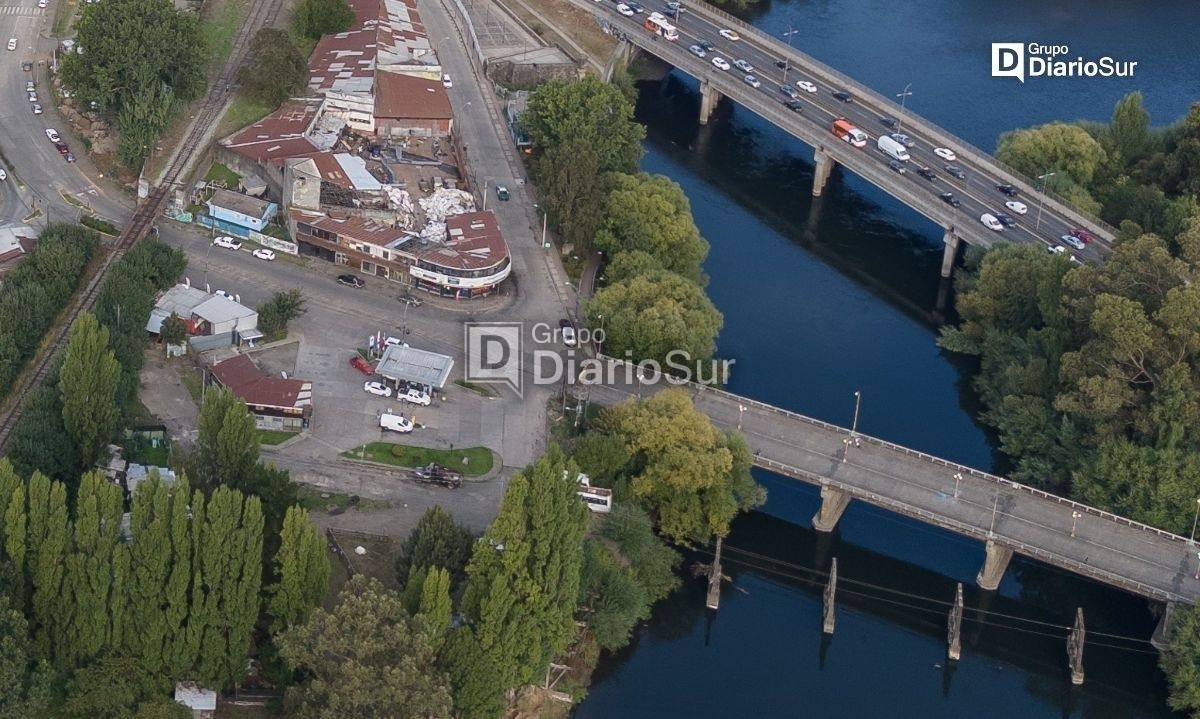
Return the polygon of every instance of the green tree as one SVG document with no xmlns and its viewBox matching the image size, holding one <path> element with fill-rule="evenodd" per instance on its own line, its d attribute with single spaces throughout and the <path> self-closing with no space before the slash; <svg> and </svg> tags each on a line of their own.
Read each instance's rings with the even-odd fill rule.
<svg viewBox="0 0 1200 719">
<path fill-rule="evenodd" d="M 140 484 L 132 497 L 130 527 L 131 574 L 128 581 L 127 630 L 124 636 L 124 646 L 130 655 L 141 657 L 146 665 L 152 667 L 166 666 L 169 637 L 172 633 L 163 606 L 168 593 L 168 580 L 173 569 L 171 538 L 171 489 L 155 476 Z"/>
<path fill-rule="evenodd" d="M 1160 655 L 1160 665 L 1166 676 L 1171 689 L 1168 702 L 1173 710 L 1189 712 L 1192 717 L 1200 716 L 1200 617 L 1195 606 L 1181 605 L 1174 606 L 1172 617 L 1172 636 L 1168 649 Z"/>
<path fill-rule="evenodd" d="M 63 707 L 67 716 L 82 719 L 131 719 L 140 703 L 166 691 L 166 682 L 138 659 L 130 657 L 105 657 L 87 665 L 75 672 L 68 685 Z"/>
<path fill-rule="evenodd" d="M 645 250 L 633 249 L 622 251 L 613 255 L 604 270 L 605 276 L 609 283 L 621 283 L 640 276 L 665 270 L 663 263 L 654 255 Z"/>
<path fill-rule="evenodd" d="M 81 460 L 89 466 L 96 462 L 115 429 L 118 413 L 115 399 L 120 373 L 118 362 L 108 346 L 108 330 L 100 326 L 93 314 L 83 312 L 76 321 L 64 353 L 59 379 L 64 425 L 78 447 Z"/>
<path fill-rule="evenodd" d="M 27 621 L 21 612 L 11 606 L 9 598 L 0 592 L 0 719 L 23 719 L 40 715 L 48 706 L 52 673 L 48 664 L 40 659 L 30 639 Z"/>
<path fill-rule="evenodd" d="M 286 514 L 298 501 L 298 487 L 287 471 L 260 462 L 249 469 L 246 476 L 229 485 L 245 494 L 260 498 L 264 519 L 264 538 L 263 545 L 264 581 L 273 582 L 276 578 L 274 560 L 280 550 L 282 536 Z"/>
<path fill-rule="evenodd" d="M 258 102 L 269 107 L 278 106 L 291 97 L 303 94 L 307 78 L 307 61 L 288 32 L 281 29 L 265 27 L 257 31 L 251 43 L 251 61 L 241 68 L 238 74 L 241 91 Z"/>
<path fill-rule="evenodd" d="M 626 645 L 637 623 L 649 617 L 651 604 L 645 590 L 636 579 L 602 543 L 589 539 L 584 545 L 584 558 L 582 566 L 580 588 L 580 603 L 588 608 L 588 625 L 597 644 L 603 649 L 614 651 Z"/>
<path fill-rule="evenodd" d="M 163 321 L 161 328 L 160 337 L 165 345 L 173 346 L 182 345 L 187 339 L 187 325 L 185 321 L 175 313 L 173 311 L 170 316 Z"/>
<path fill-rule="evenodd" d="M 193 715 L 186 707 L 168 698 L 157 698 L 139 704 L 137 711 L 133 714 L 133 719 L 191 719 Z"/>
<path fill-rule="evenodd" d="M 456 523 L 451 515 L 439 505 L 434 505 L 423 513 L 416 526 L 399 548 L 396 561 L 397 578 L 402 584 L 406 581 L 413 567 L 441 567 L 450 573 L 453 587 L 457 587 L 462 580 L 474 541 L 474 535 L 469 529 Z"/>
<path fill-rule="evenodd" d="M 621 556 L 638 582 L 645 590 L 648 601 L 652 604 L 666 597 L 679 586 L 679 578 L 676 572 L 682 557 L 655 535 L 649 515 L 639 507 L 631 503 L 622 503 L 615 506 L 601 526 L 601 535 L 615 543 Z"/>
<path fill-rule="evenodd" d="M 552 657 L 564 649 L 574 633 L 573 618 L 577 600 L 582 558 L 582 538 L 588 512 L 576 493 L 574 477 L 578 469 L 554 446 L 549 452 L 509 481 L 498 515 L 474 549 L 468 568 L 468 578 L 461 608 L 483 651 L 489 654 L 495 662 L 501 686 L 509 689 L 528 681 L 545 668 Z"/>
<path fill-rule="evenodd" d="M 591 326 L 600 326 L 599 316 L 604 316 L 605 337 L 605 353 L 611 356 L 630 358 L 634 361 L 653 360 L 665 366 L 669 360 L 686 365 L 711 358 L 715 350 L 715 339 L 723 324 L 723 317 L 698 285 L 676 274 L 659 271 L 607 286 L 599 291 L 584 305 Z"/>
<path fill-rule="evenodd" d="M 605 201 L 603 220 L 595 239 L 596 247 L 614 257 L 628 251 L 640 250 L 649 254 L 664 268 L 694 281 L 699 281 L 702 264 L 709 248 L 694 223 L 687 198 L 678 184 L 661 175 L 615 173 L 610 177 L 611 188 Z"/>
<path fill-rule="evenodd" d="M 507 688 L 497 659 L 498 649 L 483 646 L 471 627 L 463 626 L 452 632 L 444 650 L 444 662 L 449 673 L 455 712 L 464 719 L 496 719 L 505 708 L 504 692 Z"/>
<path fill-rule="evenodd" d="M 622 436 L 638 470 L 631 479 L 630 490 L 640 504 L 655 516 L 661 532 L 674 541 L 682 543 L 707 542 L 711 536 L 727 536 L 730 522 L 739 511 L 757 506 L 765 500 L 765 494 L 749 476 L 750 457 L 744 442 L 717 430 L 705 415 L 695 409 L 687 392 L 679 388 L 669 388 L 644 399 L 628 401 L 607 410 L 600 423 L 602 431 Z"/>
<path fill-rule="evenodd" d="M 27 561 L 32 579 L 32 617 L 34 621 L 36 639 L 42 656 L 50 656 L 51 636 L 55 628 L 68 622 L 73 608 L 68 599 L 63 597 L 63 584 L 69 539 L 68 515 L 65 486 L 36 472 L 28 482 L 28 504 L 27 543 L 29 554 Z"/>
<path fill-rule="evenodd" d="M 13 607 L 20 609 L 25 605 L 25 564 L 27 552 L 27 516 L 25 483 L 16 473 L 7 458 L 0 458 L 0 568 L 7 566 L 12 572 L 12 582 L 0 591 L 0 597 L 7 597 Z"/>
<path fill-rule="evenodd" d="M 1149 113 L 1144 109 L 1141 91 L 1135 91 L 1127 95 L 1116 103 L 1109 125 L 1109 135 L 1113 149 L 1126 168 L 1144 157 L 1149 148 L 1150 140 L 1149 126 L 1150 122 Z"/>
<path fill-rule="evenodd" d="M 590 431 L 576 441 L 572 453 L 572 457 L 584 473 L 588 474 L 591 483 L 596 486 L 611 488 L 624 473 L 630 464 L 631 457 L 622 437 L 603 433 L 598 431 Z"/>
<path fill-rule="evenodd" d="M 1097 169 L 1105 159 L 1105 153 L 1100 144 L 1083 129 L 1075 125 L 1056 122 L 1031 128 L 1006 132 L 1000 136 L 996 153 L 997 158 L 1028 176 L 1033 177 L 1052 171 L 1067 174 L 1079 187 L 1088 188 Z"/>
<path fill-rule="evenodd" d="M 339 33 L 350 29 L 355 20 L 354 12 L 345 0 L 300 0 L 295 12 L 294 25 L 297 32 L 302 36 L 318 41 L 323 35 Z"/>
<path fill-rule="evenodd" d="M 169 495 L 169 520 L 170 571 L 167 578 L 163 598 L 163 618 L 165 625 L 163 656 L 169 676 L 184 676 L 194 664 L 199 650 L 199 632 L 192 629 L 187 622 L 192 611 L 190 587 L 192 580 L 199 568 L 196 558 L 199 531 L 193 532 L 192 527 L 202 524 L 204 514 L 203 495 L 197 492 L 194 502 L 186 476 L 179 476 Z"/>
<path fill-rule="evenodd" d="M 555 80 L 541 84 L 531 95 L 526 111 L 522 115 L 522 122 L 535 146 L 543 150 L 566 146 L 570 141 L 590 147 L 595 154 L 596 172 L 635 172 L 642 155 L 641 143 L 645 130 L 633 120 L 634 105 L 617 87 L 604 83 L 590 74 L 579 81 L 567 82 Z"/>
<path fill-rule="evenodd" d="M 259 327 L 264 334 L 269 335 L 286 332 L 289 322 L 303 315 L 306 311 L 304 294 L 298 287 L 275 292 L 270 299 L 259 306 L 257 310 L 259 314 Z"/>
<path fill-rule="evenodd" d="M 452 617 L 451 584 L 450 574 L 445 568 L 435 567 L 428 572 L 422 585 L 422 591 L 419 603 L 418 612 L 430 625 L 430 634 L 436 648 L 440 647 L 450 626 Z"/>
<path fill-rule="evenodd" d="M 288 703 L 297 717 L 320 719 L 352 716 L 438 717 L 450 715 L 451 699 L 446 677 L 437 667 L 433 632 L 423 619 L 414 619 L 406 612 L 397 593 L 384 589 L 377 580 L 356 574 L 342 590 L 332 611 L 316 609 L 305 623 L 296 625 L 276 637 L 280 655 L 307 679 L 288 693 Z"/>
<path fill-rule="evenodd" d="M 76 509 L 73 525 L 73 548 L 67 555 L 63 589 L 71 610 L 66 621 L 59 620 L 55 627 L 58 640 L 57 654 L 60 659 L 73 662 L 95 658 L 109 643 L 111 634 L 110 615 L 113 599 L 111 595 L 114 572 L 114 556 L 120 537 L 123 499 L 120 487 L 107 481 L 102 472 L 94 471 L 84 475 L 75 503 Z"/>
<path fill-rule="evenodd" d="M 320 605 L 327 591 L 330 571 L 324 540 L 316 528 L 310 523 L 307 511 L 295 505 L 288 509 L 284 520 L 280 548 L 275 558 L 277 582 L 269 588 L 267 611 L 272 618 L 272 629 L 277 632 L 304 620 L 311 609 Z"/>
<path fill-rule="evenodd" d="M 596 152 L 587 142 L 568 137 L 562 144 L 548 147 L 534 160 L 533 170 L 542 203 L 554 226 L 566 241 L 576 244 L 576 252 L 587 252 L 592 248 L 594 235 L 601 221 L 605 194 L 604 178 L 600 171 L 599 162 Z"/>
<path fill-rule="evenodd" d="M 211 488 L 221 484 L 237 487 L 249 476 L 258 460 L 259 445 L 254 418 L 240 399 L 226 389 L 210 389 L 205 395 L 198 419 L 198 439 L 194 475 L 198 477 L 202 487 Z"/>
</svg>

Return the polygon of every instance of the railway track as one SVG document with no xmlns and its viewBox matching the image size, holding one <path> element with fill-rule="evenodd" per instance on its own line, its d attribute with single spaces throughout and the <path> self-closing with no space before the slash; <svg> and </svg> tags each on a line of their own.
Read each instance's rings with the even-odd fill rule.
<svg viewBox="0 0 1200 719">
<path fill-rule="evenodd" d="M 73 297 L 61 322 L 52 331 L 52 342 L 34 361 L 33 366 L 18 379 L 18 385 L 11 394 L 6 410 L 0 417 L 0 454 L 4 451 L 28 399 L 44 382 L 78 315 L 93 308 L 108 271 L 131 247 L 149 234 L 180 174 L 199 150 L 201 141 L 209 128 L 215 125 L 226 102 L 237 71 L 245 60 L 254 34 L 269 21 L 275 21 L 282 7 L 282 0 L 259 0 L 253 3 L 222 70 L 212 83 L 178 152 L 163 175 L 162 181 L 138 207 L 94 274 L 87 278 Z"/>
</svg>

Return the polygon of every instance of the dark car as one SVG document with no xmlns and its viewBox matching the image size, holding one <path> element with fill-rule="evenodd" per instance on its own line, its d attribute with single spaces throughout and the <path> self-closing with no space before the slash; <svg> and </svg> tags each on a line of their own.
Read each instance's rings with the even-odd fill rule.
<svg viewBox="0 0 1200 719">
<path fill-rule="evenodd" d="M 22 69 L 25 71 L 32 71 L 33 67 L 33 63 L 30 61 L 23 61 L 22 64 Z"/>
<path fill-rule="evenodd" d="M 711 52 L 715 49 L 715 45 L 711 42 L 707 41 L 702 41 L 697 44 L 703 49 L 707 52 Z"/>
<path fill-rule="evenodd" d="M 789 85 L 784 84 L 779 86 L 779 91 L 791 99 L 797 99 L 799 95 L 798 91 Z"/>
<path fill-rule="evenodd" d="M 898 125 L 898 121 L 896 118 L 889 116 L 885 116 L 880 118 L 880 123 L 887 127 L 891 129 L 895 129 Z"/>
<path fill-rule="evenodd" d="M 904 163 L 897 160 L 891 160 L 888 164 L 891 169 L 896 172 L 900 174 L 906 174 L 906 168 Z"/>
<path fill-rule="evenodd" d="M 1005 195 L 1011 198 L 1016 198 L 1019 194 L 1019 190 L 1010 184 L 1002 184 L 996 186 L 996 189 Z"/>
<path fill-rule="evenodd" d="M 1092 243 L 1095 239 L 1094 235 L 1084 228 L 1074 228 L 1068 233 L 1085 243 Z"/>
<path fill-rule="evenodd" d="M 961 204 L 960 200 L 952 193 L 948 192 L 946 193 L 941 193 L 939 196 L 941 200 L 954 207 L 959 207 Z"/>
<path fill-rule="evenodd" d="M 784 103 L 784 106 L 793 111 L 798 113 L 803 111 L 802 103 L 798 100 L 789 100 Z"/>
<path fill-rule="evenodd" d="M 1005 213 L 992 213 L 995 218 L 1005 227 L 1010 228 L 1016 227 L 1016 221 L 1012 216 Z"/>
<path fill-rule="evenodd" d="M 948 164 L 944 166 L 944 170 L 949 174 L 961 180 L 965 180 L 966 176 L 964 171 L 960 166 L 953 164 Z"/>
<path fill-rule="evenodd" d="M 365 359 L 359 355 L 353 355 L 350 359 L 350 363 L 352 367 L 367 375 L 373 375 L 376 369 Z"/>
<path fill-rule="evenodd" d="M 909 135 L 902 133 L 895 133 L 891 135 L 892 139 L 910 149 L 915 143 Z"/>
<path fill-rule="evenodd" d="M 930 167 L 921 167 L 918 171 L 919 175 L 931 181 L 938 179 L 935 173 Z"/>
<path fill-rule="evenodd" d="M 849 92 L 842 91 L 841 90 L 832 92 L 832 96 L 839 101 L 843 103 L 850 103 L 853 99 Z"/>
<path fill-rule="evenodd" d="M 626 1 L 625 3 L 627 7 L 628 7 L 636 13 L 644 13 L 644 8 L 639 3 Z"/>
<path fill-rule="evenodd" d="M 72 153 L 68 152 L 65 156 L 66 161 L 69 163 L 74 163 L 76 159 L 75 157 Z"/>
<path fill-rule="evenodd" d="M 340 284 L 356 288 L 360 288 L 365 285 L 365 281 L 361 278 L 355 275 L 349 274 L 342 274 L 337 277 L 337 282 Z"/>
<path fill-rule="evenodd" d="M 55 145 L 56 150 L 61 154 L 65 155 L 69 153 L 69 146 L 66 144 L 58 141 Z"/>
</svg>

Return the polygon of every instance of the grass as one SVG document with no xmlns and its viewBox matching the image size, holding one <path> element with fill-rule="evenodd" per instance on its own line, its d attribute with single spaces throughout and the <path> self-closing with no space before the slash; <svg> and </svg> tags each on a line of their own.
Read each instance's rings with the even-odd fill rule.
<svg viewBox="0 0 1200 719">
<path fill-rule="evenodd" d="M 373 442 L 365 444 L 365 457 L 361 447 L 343 452 L 341 456 L 353 459 L 361 458 L 381 463 L 410 468 L 419 467 L 435 462 L 463 473 L 468 476 L 482 476 L 491 470 L 494 462 L 494 454 L 487 447 L 474 447 L 458 449 L 436 449 L 411 446 L 387 442 Z"/>
<path fill-rule="evenodd" d="M 201 32 L 209 49 L 209 67 L 221 67 L 232 51 L 234 37 L 240 24 L 246 8 L 246 0 L 223 0 L 213 4 L 213 10 L 210 16 L 204 19 L 201 24 Z"/>
<path fill-rule="evenodd" d="M 126 425 L 134 427 L 156 425 L 160 423 L 159 418 L 149 411 L 141 401 L 140 399 L 135 398 L 135 402 L 130 409 L 130 413 L 126 420 Z"/>
<path fill-rule="evenodd" d="M 84 215 L 79 219 L 81 224 L 103 234 L 114 236 L 120 235 L 120 230 L 112 223 L 106 220 L 90 215 Z"/>
<path fill-rule="evenodd" d="M 154 448 L 148 441 L 139 443 L 128 443 L 126 450 L 126 458 L 131 462 L 138 463 L 150 466 L 169 467 L 170 455 L 170 448 L 166 442 L 161 442 Z"/>
<path fill-rule="evenodd" d="M 239 93 L 219 122 L 216 137 L 221 138 L 230 134 L 261 119 L 271 112 L 274 108 L 262 104 Z"/>
<path fill-rule="evenodd" d="M 358 502 L 352 505 L 350 495 L 320 491 L 311 487 L 301 486 L 298 491 L 298 500 L 300 505 L 310 511 L 320 511 L 327 512 L 333 509 L 344 509 L 352 508 L 358 511 L 373 511 L 390 508 L 392 504 L 386 500 L 380 500 L 360 498 Z"/>
<path fill-rule="evenodd" d="M 529 6 L 533 14 L 516 2 L 506 3 L 507 7 L 515 13 L 535 31 L 541 26 L 541 31 L 536 34 L 552 43 L 555 39 L 553 35 L 567 35 L 577 43 L 595 62 L 604 68 L 617 42 L 610 36 L 603 33 L 591 13 L 579 9 L 572 5 L 554 0 L 524 0 L 524 4 Z"/>
<path fill-rule="evenodd" d="M 181 381 L 194 401 L 198 406 L 201 404 L 203 391 L 202 382 L 196 370 L 192 365 L 184 363 L 178 363 L 175 368 L 179 375 Z"/>
<path fill-rule="evenodd" d="M 205 181 L 212 182 L 224 181 L 226 188 L 232 189 L 236 189 L 240 181 L 240 176 L 235 172 L 226 166 L 220 163 L 213 163 L 205 177 Z"/>
<path fill-rule="evenodd" d="M 256 429 L 260 444 L 267 445 L 278 445 L 298 435 L 296 432 L 280 430 Z"/>
<path fill-rule="evenodd" d="M 55 37 L 64 37 L 69 29 L 72 21 L 75 16 L 75 11 L 78 5 L 77 0 L 64 0 L 56 4 L 55 13 L 52 32 Z"/>
<path fill-rule="evenodd" d="M 454 384 L 474 392 L 484 397 L 489 398 L 496 397 L 497 393 L 487 386 L 474 383 L 464 379 L 455 379 Z"/>
</svg>

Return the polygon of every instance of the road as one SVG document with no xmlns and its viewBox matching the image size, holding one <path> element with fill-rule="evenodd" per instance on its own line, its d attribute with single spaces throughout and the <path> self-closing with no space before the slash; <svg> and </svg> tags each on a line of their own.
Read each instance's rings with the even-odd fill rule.
<svg viewBox="0 0 1200 719">
<path fill-rule="evenodd" d="M 1048 248 L 1065 244 L 1059 238 L 1081 224 L 1097 235 L 1098 241 L 1081 250 L 1065 247 L 1082 261 L 1099 261 L 1110 247 L 1097 226 L 1069 217 L 1054 200 L 1042 201 L 1045 196 L 990 161 L 949 140 L 945 131 L 934 128 L 928 120 L 902 111 L 898 104 L 881 102 L 864 88 L 833 83 L 809 63 L 810 59 L 778 40 L 752 32 L 744 24 L 737 27 L 738 41 L 723 37 L 720 31 L 733 28 L 711 11 L 686 8 L 669 21 L 677 26 L 680 36 L 676 43 L 645 41 L 652 35 L 641 26 L 648 14 L 624 17 L 611 0 L 570 0 L 576 5 L 600 16 L 644 47 L 701 80 L 719 75 L 736 83 L 732 101 L 750 97 L 777 107 L 790 99 L 781 90 L 781 86 L 798 91 L 803 111 L 789 114 L 788 123 L 807 124 L 805 137 L 817 128 L 830 146 L 841 142 L 829 131 L 833 120 L 842 116 L 871 136 L 862 154 L 883 169 L 878 178 L 866 178 L 905 201 L 896 189 L 926 197 L 936 208 L 939 194 L 951 191 L 961 202 L 961 208 L 939 208 L 957 227 L 982 228 L 979 217 L 984 213 L 1007 213 L 1015 219 L 1017 226 L 997 233 L 973 233 L 1005 241 L 1037 243 Z M 914 139 L 906 174 L 900 175 L 887 168 L 890 158 L 875 148 L 878 135 L 896 132 L 880 122 L 885 116 L 897 120 L 900 130 Z M 723 72 L 711 63 L 717 58 L 751 63 L 752 74 L 762 86 L 754 89 L 742 79 L 749 74 L 735 67 Z M 995 188 L 1010 182 L 1023 189 L 1018 199 L 1028 210 L 1023 216 L 1003 205 L 1009 199 Z M 949 163 L 932 152 L 938 145 L 958 151 L 954 163 L 964 170 L 965 180 L 954 178 L 944 168 Z M 708 42 L 714 46 L 702 61 L 688 51 L 690 45 Z M 930 181 L 915 172 L 924 165 L 934 170 L 937 179 Z M 648 2 L 645 11 L 669 13 L 664 3 Z M 852 102 L 841 102 L 832 95 L 838 91 L 849 91 Z M 815 93 L 799 89 L 798 82 L 813 83 Z"/>
</svg>

